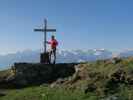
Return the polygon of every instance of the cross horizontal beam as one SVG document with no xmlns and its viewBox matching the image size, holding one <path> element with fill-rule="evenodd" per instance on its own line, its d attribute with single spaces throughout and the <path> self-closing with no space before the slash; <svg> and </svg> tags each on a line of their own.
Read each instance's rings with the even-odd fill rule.
<svg viewBox="0 0 133 100">
<path fill-rule="evenodd" d="M 43 31 L 50 32 L 56 32 L 56 29 L 34 29 L 34 31 L 38 31 L 45 32 Z"/>
</svg>

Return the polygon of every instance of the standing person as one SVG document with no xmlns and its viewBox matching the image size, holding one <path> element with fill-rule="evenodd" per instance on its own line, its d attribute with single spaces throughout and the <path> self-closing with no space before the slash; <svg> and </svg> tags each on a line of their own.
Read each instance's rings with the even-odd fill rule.
<svg viewBox="0 0 133 100">
<path fill-rule="evenodd" d="M 58 41 L 56 40 L 54 34 L 53 36 L 52 34 L 51 39 L 52 40 L 45 42 L 51 45 L 51 48 L 49 56 L 50 56 L 50 63 L 51 61 L 51 56 L 54 55 L 54 59 L 53 63 L 55 64 L 56 60 L 56 50 L 58 45 Z"/>
</svg>

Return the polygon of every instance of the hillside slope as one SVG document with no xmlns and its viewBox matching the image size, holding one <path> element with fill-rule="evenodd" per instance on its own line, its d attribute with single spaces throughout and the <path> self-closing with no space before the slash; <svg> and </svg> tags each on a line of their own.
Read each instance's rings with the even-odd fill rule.
<svg viewBox="0 0 133 100">
<path fill-rule="evenodd" d="M 62 78 L 58 78 L 53 82 L 48 84 L 44 83 L 40 85 L 36 86 L 29 86 L 24 88 L 18 89 L 13 88 L 15 89 L 6 90 L 5 95 L 6 96 L 1 96 L 0 100 L 133 100 L 133 58 L 131 57 L 129 58 L 118 59 L 99 60 L 95 62 L 88 62 L 80 64 L 74 66 L 75 68 L 75 72 L 70 76 Z"/>
</svg>

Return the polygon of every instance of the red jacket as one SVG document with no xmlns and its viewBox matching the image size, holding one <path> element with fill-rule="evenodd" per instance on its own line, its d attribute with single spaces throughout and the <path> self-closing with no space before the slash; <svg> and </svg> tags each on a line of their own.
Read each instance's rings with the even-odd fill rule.
<svg viewBox="0 0 133 100">
<path fill-rule="evenodd" d="M 51 41 L 48 42 L 48 44 L 50 44 L 52 49 L 57 47 L 58 43 L 59 42 L 55 39 L 52 40 L 51 38 Z"/>
</svg>

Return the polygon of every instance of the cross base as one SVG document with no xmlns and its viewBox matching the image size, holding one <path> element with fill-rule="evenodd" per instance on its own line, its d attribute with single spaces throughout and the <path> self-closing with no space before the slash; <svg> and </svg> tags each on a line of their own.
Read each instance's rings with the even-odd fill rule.
<svg viewBox="0 0 133 100">
<path fill-rule="evenodd" d="M 44 52 L 46 53 L 41 53 L 40 56 L 40 63 L 49 64 L 50 64 L 49 52 Z"/>
</svg>

